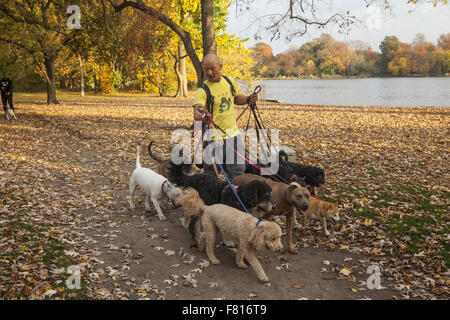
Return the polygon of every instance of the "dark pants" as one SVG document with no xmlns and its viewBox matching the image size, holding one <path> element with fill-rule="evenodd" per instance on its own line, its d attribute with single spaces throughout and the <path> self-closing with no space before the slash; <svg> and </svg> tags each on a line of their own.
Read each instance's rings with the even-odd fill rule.
<svg viewBox="0 0 450 320">
<path fill-rule="evenodd" d="M 245 169 L 245 160 L 239 157 L 233 150 L 233 149 L 245 157 L 244 144 L 241 136 L 239 135 L 237 136 L 223 141 L 219 140 L 220 142 L 214 149 L 218 159 L 230 181 L 232 181 L 235 177 L 240 175 L 244 173 Z M 214 167 L 213 164 L 208 164 L 208 162 L 211 163 L 211 156 L 210 151 L 214 145 L 215 141 L 205 141 L 205 146 L 206 144 L 203 165 L 203 172 L 209 174 L 215 175 Z M 221 170 L 216 158 L 214 156 L 214 160 L 218 172 L 220 175 Z M 207 146 L 211 144 L 211 146 Z"/>
<path fill-rule="evenodd" d="M 12 92 L 8 95 L 6 95 L 6 92 L 2 91 L 1 92 L 1 96 L 2 100 L 3 108 L 6 113 L 7 109 L 7 103 L 9 102 L 10 107 L 13 111 L 14 110 L 13 103 L 13 96 L 12 98 L 13 93 Z"/>
</svg>

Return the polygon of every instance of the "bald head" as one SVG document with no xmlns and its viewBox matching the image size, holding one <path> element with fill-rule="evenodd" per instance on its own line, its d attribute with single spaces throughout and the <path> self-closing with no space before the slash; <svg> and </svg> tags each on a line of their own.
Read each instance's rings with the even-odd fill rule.
<svg viewBox="0 0 450 320">
<path fill-rule="evenodd" d="M 208 54 L 203 57 L 202 64 L 211 64 L 211 63 L 220 65 L 221 64 L 220 59 L 216 54 L 211 54 L 213 53 L 209 54 Z"/>
<path fill-rule="evenodd" d="M 208 54 L 203 57 L 202 64 L 203 71 L 207 79 L 212 82 L 216 82 L 220 81 L 221 77 L 221 73 L 222 65 L 220 61 L 220 58 L 215 54 Z"/>
</svg>

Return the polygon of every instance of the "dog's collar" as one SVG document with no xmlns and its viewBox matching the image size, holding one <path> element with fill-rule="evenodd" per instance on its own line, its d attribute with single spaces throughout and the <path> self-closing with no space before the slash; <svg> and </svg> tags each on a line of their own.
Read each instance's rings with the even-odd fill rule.
<svg viewBox="0 0 450 320">
<path fill-rule="evenodd" d="M 238 185 L 234 185 L 233 183 L 232 187 L 233 186 L 236 191 L 238 191 L 236 190 L 240 187 Z M 229 187 L 232 188 L 230 187 L 232 186 L 228 185 L 225 187 Z"/>
<path fill-rule="evenodd" d="M 290 184 L 296 177 L 296 175 L 292 175 L 292 176 L 289 181 Z"/>
<path fill-rule="evenodd" d="M 168 181 L 167 179 L 162 183 L 161 188 L 161 192 L 164 193 L 165 193 L 164 190 L 164 185 L 169 182 Z"/>
</svg>

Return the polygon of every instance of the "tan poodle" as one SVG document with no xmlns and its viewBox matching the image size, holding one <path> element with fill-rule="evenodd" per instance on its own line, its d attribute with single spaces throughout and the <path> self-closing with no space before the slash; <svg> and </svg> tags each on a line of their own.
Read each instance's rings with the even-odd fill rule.
<svg viewBox="0 0 450 320">
<path fill-rule="evenodd" d="M 263 282 L 268 282 L 269 280 L 255 254 L 254 250 L 275 252 L 284 248 L 281 242 L 281 228 L 276 223 L 263 220 L 257 225 L 259 220 L 251 215 L 223 204 L 218 204 L 206 206 L 195 189 L 189 188 L 185 193 L 178 197 L 178 201 L 183 207 L 188 219 L 193 216 L 201 216 L 201 219 L 197 219 L 195 227 L 199 249 L 202 251 L 206 248 L 207 255 L 213 264 L 218 264 L 221 262 L 215 257 L 214 250 L 216 235 L 216 228 L 221 232 L 224 241 L 231 241 L 237 246 L 236 263 L 239 268 L 246 268 L 247 266 L 244 262 L 244 257 L 257 274 L 258 279 Z M 204 230 L 201 232 L 202 226 Z"/>
</svg>

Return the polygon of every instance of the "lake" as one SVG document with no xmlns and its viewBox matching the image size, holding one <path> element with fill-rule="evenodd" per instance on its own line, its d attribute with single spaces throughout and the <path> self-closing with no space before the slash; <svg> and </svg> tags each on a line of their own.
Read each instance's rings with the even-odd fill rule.
<svg viewBox="0 0 450 320">
<path fill-rule="evenodd" d="M 366 78 L 354 79 L 318 80 L 301 79 L 297 80 L 264 80 L 259 84 L 265 87 L 265 93 L 266 99 L 281 100 L 285 103 L 331 105 L 347 105 L 362 106 L 366 105 L 383 106 L 443 106 L 450 107 L 450 77 L 441 77 L 437 78 Z M 259 96 L 263 99 L 263 90 Z"/>
</svg>

